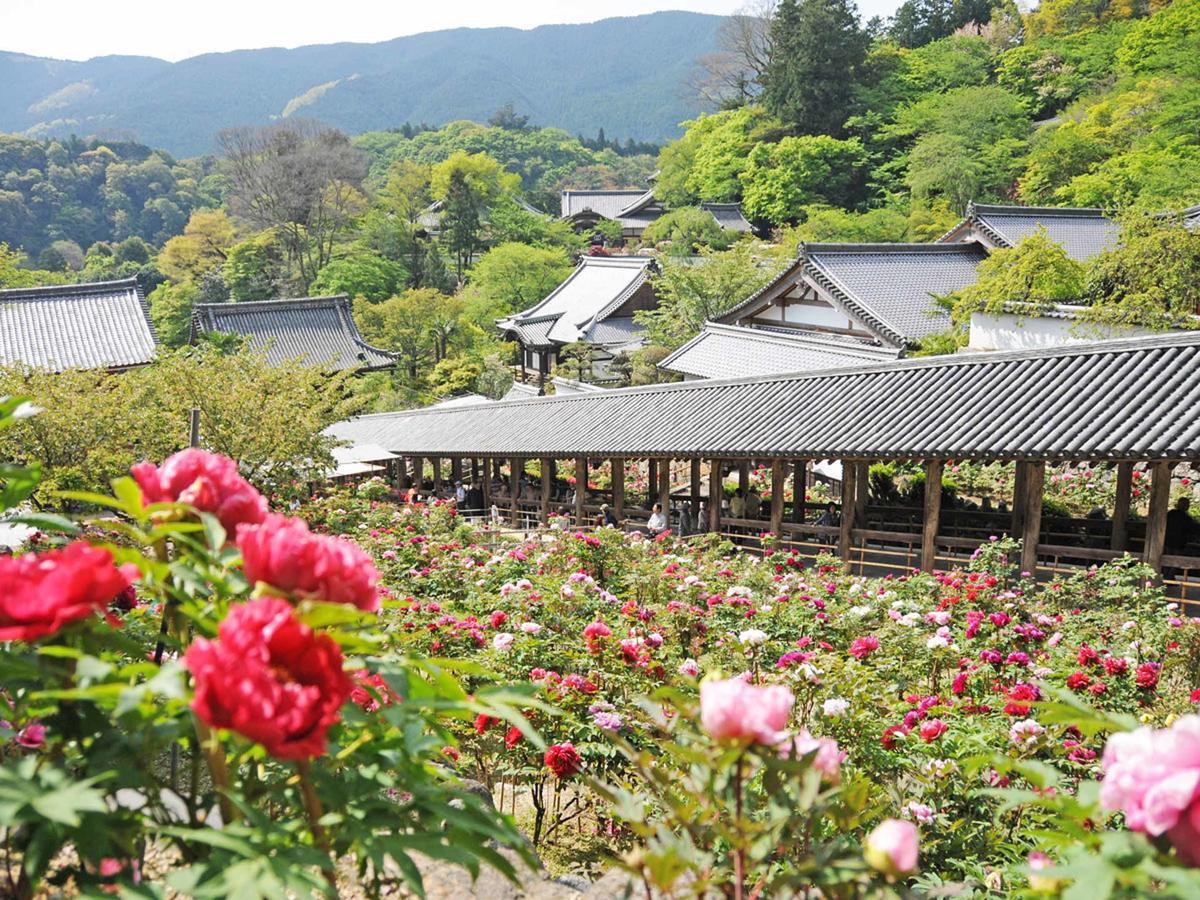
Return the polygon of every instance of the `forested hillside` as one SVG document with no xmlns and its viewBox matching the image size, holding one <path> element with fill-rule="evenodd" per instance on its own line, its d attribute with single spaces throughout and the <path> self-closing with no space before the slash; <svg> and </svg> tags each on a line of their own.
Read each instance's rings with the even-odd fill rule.
<svg viewBox="0 0 1200 900">
<path fill-rule="evenodd" d="M 460 29 L 414 35 L 374 44 L 336 44 L 208 54 L 174 63 L 143 57 L 102 57 L 84 62 L 68 62 L 0 52 L 0 130 L 43 136 L 94 135 L 117 140 L 134 139 L 181 156 L 214 152 L 216 134 L 224 128 L 301 117 L 317 119 L 352 134 L 411 121 L 439 124 L 458 119 L 483 120 L 508 101 L 539 122 L 590 135 L 602 126 L 615 136 L 658 141 L 678 135 L 678 123 L 700 108 L 680 88 L 696 58 L 710 52 L 721 18 L 681 12 L 666 12 L 578 25 L 549 25 L 526 31 L 508 28 Z"/>
</svg>

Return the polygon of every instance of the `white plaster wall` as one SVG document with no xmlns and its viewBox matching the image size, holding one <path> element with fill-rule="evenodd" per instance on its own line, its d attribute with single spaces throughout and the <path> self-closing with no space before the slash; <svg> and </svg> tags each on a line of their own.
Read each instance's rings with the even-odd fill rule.
<svg viewBox="0 0 1200 900">
<path fill-rule="evenodd" d="M 1153 333 L 1145 329 L 1101 326 L 1072 319 L 1053 317 L 1020 316 L 1009 314 L 976 313 L 971 316 L 968 351 L 1025 350 L 1085 343 L 1090 341 L 1141 336 Z"/>
</svg>

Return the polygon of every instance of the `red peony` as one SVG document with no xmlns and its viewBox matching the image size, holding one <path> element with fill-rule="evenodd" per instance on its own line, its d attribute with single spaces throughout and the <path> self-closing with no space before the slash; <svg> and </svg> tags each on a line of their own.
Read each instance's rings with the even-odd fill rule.
<svg viewBox="0 0 1200 900">
<path fill-rule="evenodd" d="M 557 778 L 563 779 L 567 778 L 579 772 L 581 768 L 582 759 L 571 743 L 554 744 L 546 750 L 544 757 L 544 762 Z"/>
<path fill-rule="evenodd" d="M 943 720 L 937 719 L 932 719 L 922 723 L 919 729 L 919 733 L 921 737 L 927 744 L 939 738 L 948 730 L 948 726 Z"/>
<path fill-rule="evenodd" d="M 158 468 L 148 461 L 133 466 L 131 472 L 148 503 L 173 502 L 185 503 L 201 511 L 214 514 L 231 538 L 240 524 L 261 522 L 268 514 L 266 500 L 240 474 L 234 461 L 224 456 L 193 448 L 171 455 Z"/>
<path fill-rule="evenodd" d="M 394 700 L 399 699 L 389 687 L 381 675 L 377 673 L 372 674 L 367 669 L 357 669 L 351 673 L 354 683 L 350 696 L 351 701 L 367 712 L 377 711 L 381 705 L 390 705 Z"/>
<path fill-rule="evenodd" d="M 237 544 L 243 555 L 243 568 L 250 581 L 264 583 L 295 598 L 348 604 L 373 613 L 379 606 L 377 587 L 379 574 L 368 554 L 352 542 L 334 537 L 313 534 L 303 520 L 270 514 L 259 524 L 244 525 L 238 529 Z"/>
<path fill-rule="evenodd" d="M 1079 690 L 1088 686 L 1091 682 L 1091 678 L 1085 672 L 1077 671 L 1068 676 L 1066 681 L 1067 686 L 1073 690 Z"/>
<path fill-rule="evenodd" d="M 110 602 L 128 588 L 137 575 L 137 568 L 131 565 L 116 566 L 110 551 L 77 540 L 62 548 L 38 554 L 31 553 L 13 557 L 0 557 L 0 641 L 30 641 L 56 632 L 68 624 L 107 607 Z"/>
<path fill-rule="evenodd" d="M 199 638 L 188 649 L 184 662 L 194 678 L 195 696 L 191 707 L 199 718 L 213 727 L 227 728 L 263 745 L 271 755 L 281 759 L 303 760 L 324 753 L 328 728 L 339 720 L 339 711 L 354 686 L 344 669 L 341 651 L 329 635 L 317 634 L 297 620 L 289 603 L 277 598 L 262 598 L 232 607 L 220 625 L 216 641 Z"/>
<path fill-rule="evenodd" d="M 1138 688 L 1144 690 L 1152 690 L 1157 686 L 1159 678 L 1159 664 L 1152 662 L 1147 662 L 1137 667 L 1135 675 L 1135 681 Z"/>
</svg>

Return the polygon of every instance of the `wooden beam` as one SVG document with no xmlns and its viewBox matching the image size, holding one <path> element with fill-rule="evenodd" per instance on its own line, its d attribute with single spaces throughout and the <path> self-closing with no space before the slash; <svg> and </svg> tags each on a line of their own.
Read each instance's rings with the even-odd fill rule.
<svg viewBox="0 0 1200 900">
<path fill-rule="evenodd" d="M 793 500 L 792 519 L 794 523 L 805 523 L 807 516 L 807 505 L 806 501 L 808 460 L 799 460 L 794 463 L 793 478 Z"/>
<path fill-rule="evenodd" d="M 1036 575 L 1037 563 L 1037 546 L 1040 539 L 1040 535 L 1044 490 L 1045 462 L 1020 463 L 1027 469 L 1022 492 L 1024 516 L 1022 531 L 1022 541 L 1021 572 L 1027 572 L 1032 576 Z"/>
<path fill-rule="evenodd" d="M 698 457 L 690 461 L 690 492 L 691 516 L 694 527 L 699 528 L 699 523 L 701 496 L 701 482 L 702 478 L 701 461 Z"/>
<path fill-rule="evenodd" d="M 1116 471 L 1115 500 L 1113 512 L 1110 548 L 1115 551 L 1123 551 L 1128 549 L 1128 518 L 1131 504 L 1133 464 L 1129 462 L 1117 463 Z"/>
<path fill-rule="evenodd" d="M 575 512 L 575 525 L 581 527 L 584 523 L 588 476 L 588 466 L 586 457 L 577 457 L 575 467 L 576 471 Z"/>
<path fill-rule="evenodd" d="M 620 522 L 624 520 L 625 478 L 625 459 L 617 458 L 610 461 L 613 507 L 613 512 L 616 519 Z"/>
<path fill-rule="evenodd" d="M 723 490 L 722 465 L 720 460 L 711 460 L 709 471 L 708 512 L 708 529 L 710 533 L 719 534 L 721 529 L 721 512 L 723 497 Z"/>
<path fill-rule="evenodd" d="M 777 535 L 781 534 L 784 511 L 784 492 L 786 481 L 786 472 L 785 463 L 780 460 L 774 460 L 771 467 L 771 495 L 770 518 L 770 531 Z"/>
<path fill-rule="evenodd" d="M 1155 462 L 1151 468 L 1151 479 L 1144 551 L 1143 560 L 1150 566 L 1161 573 L 1161 565 L 1165 542 L 1167 516 L 1169 507 L 1171 479 L 1171 464 L 1167 462 Z"/>
<path fill-rule="evenodd" d="M 925 475 L 924 518 L 921 551 L 921 560 L 920 564 L 922 571 L 931 572 L 935 570 L 936 548 L 936 541 L 939 529 L 942 489 L 943 460 L 927 460 L 925 466 Z"/>
<path fill-rule="evenodd" d="M 519 526 L 520 516 L 519 502 L 521 490 L 521 475 L 523 471 L 523 460 L 513 457 L 510 461 L 509 491 L 510 495 L 510 519 L 514 527 Z"/>
<path fill-rule="evenodd" d="M 841 515 L 838 548 L 838 554 L 846 571 L 850 570 L 850 558 L 852 535 L 855 525 L 856 499 L 856 479 L 858 468 L 856 463 L 844 460 L 842 466 Z"/>
<path fill-rule="evenodd" d="M 548 523 L 551 507 L 551 498 L 553 475 L 553 460 L 546 458 L 542 458 L 540 463 L 541 473 L 541 501 L 539 513 L 539 520 L 544 527 Z"/>
</svg>

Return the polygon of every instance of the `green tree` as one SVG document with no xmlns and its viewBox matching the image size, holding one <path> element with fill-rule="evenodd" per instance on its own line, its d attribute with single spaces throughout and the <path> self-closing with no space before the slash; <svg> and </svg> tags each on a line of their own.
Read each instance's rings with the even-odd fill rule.
<svg viewBox="0 0 1200 900">
<path fill-rule="evenodd" d="M 759 144 L 751 152 L 748 165 L 741 177 L 744 187 L 743 205 L 748 215 L 778 224 L 794 221 L 800 217 L 804 206 L 815 203 L 846 207 L 853 206 L 861 199 L 867 164 L 867 153 L 858 138 L 841 140 L 824 135 L 813 136 L 787 137 L 775 144 Z"/>
<path fill-rule="evenodd" d="M 406 285 L 409 274 L 403 266 L 368 249 L 352 248 L 343 256 L 334 259 L 324 267 L 309 287 L 309 292 L 314 295 L 344 294 L 352 298 L 363 297 L 372 302 L 378 302 L 394 295 Z"/>
<path fill-rule="evenodd" d="M 656 246 L 664 242 L 669 242 L 668 252 L 677 256 L 690 256 L 704 246 L 718 251 L 726 249 L 738 239 L 739 233 L 721 228 L 711 213 L 697 207 L 683 207 L 671 211 L 657 219 L 646 228 L 641 239 L 646 246 Z"/>
<path fill-rule="evenodd" d="M 168 240 L 158 255 L 157 263 L 162 272 L 174 281 L 196 281 L 206 272 L 224 262 L 228 251 L 235 241 L 233 224 L 223 210 L 196 210 L 192 215 L 182 233 Z"/>
<path fill-rule="evenodd" d="M 276 239 L 273 231 L 267 230 L 249 239 L 234 245 L 229 249 L 221 271 L 231 299 L 236 302 L 269 300 L 278 297 L 284 276 L 283 250 Z"/>
<path fill-rule="evenodd" d="M 1070 258 L 1062 247 L 1050 239 L 1044 228 L 1039 228 L 1014 247 L 994 250 L 979 266 L 976 282 L 939 300 L 951 310 L 953 320 L 960 326 L 968 325 L 972 312 L 1001 313 L 1015 305 L 1033 313 L 1057 303 L 1071 302 L 1078 303 L 1083 295 L 1085 270 L 1082 264 Z"/>
<path fill-rule="evenodd" d="M 486 318 L 492 319 L 528 308 L 544 298 L 570 274 L 572 266 L 565 252 L 559 249 L 528 246 L 524 244 L 510 242 L 497 245 L 482 255 L 471 271 L 467 293 L 473 303 L 481 301 L 486 307 Z"/>
<path fill-rule="evenodd" d="M 1159 328 L 1196 326 L 1196 317 L 1200 312 L 1200 233 L 1187 228 L 1177 219 L 1155 215 L 1130 216 L 1123 224 L 1121 243 L 1092 260 L 1087 271 L 1084 295 L 1090 303 L 1088 318 L 1110 324 Z"/>
<path fill-rule="evenodd" d="M 175 347 L 184 345 L 189 341 L 193 309 L 196 303 L 200 302 L 200 288 L 192 282 L 165 283 L 158 286 L 146 297 L 150 307 L 151 318 L 160 340 L 168 346 Z"/>
<path fill-rule="evenodd" d="M 838 134 L 851 113 L 855 82 L 865 61 L 870 38 L 860 25 L 853 0 L 781 0 L 771 26 L 772 54 L 764 79 L 763 103 L 768 111 L 801 134 Z"/>
<path fill-rule="evenodd" d="M 380 303 L 372 303 L 364 299 L 356 300 L 354 304 L 355 319 L 365 339 L 372 344 L 398 353 L 401 358 L 400 367 L 410 383 L 416 385 L 423 377 L 422 368 L 428 361 L 435 361 L 439 345 L 433 324 L 436 320 L 446 318 L 437 311 L 446 309 L 453 300 L 433 289 L 411 289 Z"/>
<path fill-rule="evenodd" d="M 457 279 L 461 283 L 466 270 L 470 265 L 481 240 L 482 214 L 481 197 L 473 190 L 462 171 L 455 171 L 450 176 L 444 202 L 442 225 L 443 233 L 447 247 L 454 255 Z"/>
<path fill-rule="evenodd" d="M 772 278 L 774 273 L 753 242 L 743 241 L 724 252 L 702 252 L 703 261 L 697 263 L 667 258 L 663 260 L 660 274 L 655 277 L 654 285 L 659 304 L 654 310 L 635 312 L 635 320 L 645 326 L 649 343 L 673 349 L 695 336 L 707 320 L 723 312 L 747 297 Z"/>
</svg>

